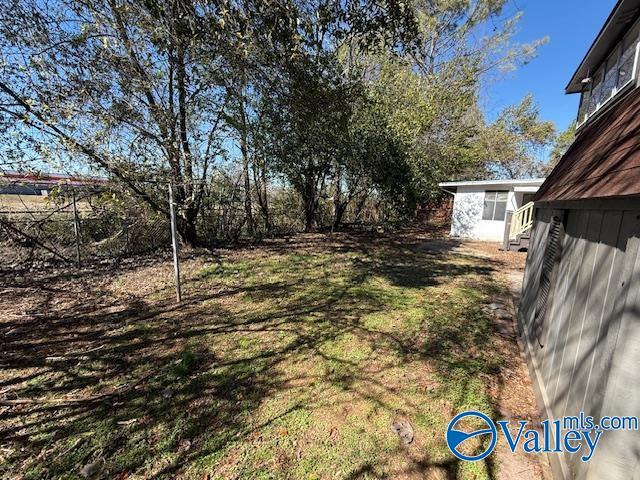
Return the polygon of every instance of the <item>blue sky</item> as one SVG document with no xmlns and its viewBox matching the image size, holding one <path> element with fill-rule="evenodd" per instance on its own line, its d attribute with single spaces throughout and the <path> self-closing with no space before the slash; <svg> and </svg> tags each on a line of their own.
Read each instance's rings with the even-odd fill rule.
<svg viewBox="0 0 640 480">
<path fill-rule="evenodd" d="M 519 31 L 514 40 L 523 43 L 549 36 L 549 43 L 541 47 L 537 58 L 493 84 L 483 93 L 483 104 L 488 117 L 492 118 L 505 106 L 517 103 L 529 92 L 533 93 L 538 104 L 543 118 L 554 122 L 559 130 L 564 130 L 577 115 L 578 95 L 564 95 L 564 88 L 616 3 L 616 0 L 510 0 L 505 13 L 514 13 L 521 10 L 524 15 L 519 26 Z"/>
</svg>

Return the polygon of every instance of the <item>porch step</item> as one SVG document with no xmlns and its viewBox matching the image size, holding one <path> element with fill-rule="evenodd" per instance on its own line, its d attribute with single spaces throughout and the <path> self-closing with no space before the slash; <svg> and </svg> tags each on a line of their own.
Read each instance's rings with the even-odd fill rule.
<svg viewBox="0 0 640 480">
<path fill-rule="evenodd" d="M 509 241 L 508 250 L 511 251 L 518 251 L 522 252 L 527 251 L 530 243 L 531 235 L 531 229 L 519 234 L 516 238 Z"/>
</svg>

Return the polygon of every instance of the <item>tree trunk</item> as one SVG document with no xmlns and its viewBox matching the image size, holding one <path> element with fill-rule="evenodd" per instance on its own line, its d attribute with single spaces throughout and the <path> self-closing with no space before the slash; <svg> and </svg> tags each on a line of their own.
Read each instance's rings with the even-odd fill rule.
<svg viewBox="0 0 640 480">
<path fill-rule="evenodd" d="M 314 227 L 315 223 L 315 209 L 309 209 L 305 201 L 305 207 L 304 211 L 305 219 L 305 223 L 304 232 L 308 233 L 312 231 Z"/>
<path fill-rule="evenodd" d="M 316 226 L 316 215 L 318 207 L 318 194 L 316 180 L 312 174 L 303 175 L 302 182 L 302 187 L 299 192 L 301 195 L 303 202 L 303 206 L 305 222 L 304 231 L 308 233 Z"/>
<path fill-rule="evenodd" d="M 340 168 L 338 168 L 335 178 L 334 187 L 333 204 L 334 202 L 334 216 L 332 224 L 332 231 L 337 230 L 342 222 L 342 219 L 348 203 L 343 200 L 342 185 L 342 172 Z"/>
<path fill-rule="evenodd" d="M 242 157 L 243 166 L 244 198 L 244 203 L 245 215 L 247 223 L 247 230 L 250 237 L 253 237 L 255 232 L 252 209 L 251 186 L 249 168 L 249 154 L 247 141 L 248 129 L 247 114 L 245 110 L 246 106 L 245 95 L 246 79 L 243 71 L 242 80 L 242 88 L 240 93 L 239 102 L 240 118 L 241 122 L 240 129 L 240 146 Z"/>
<path fill-rule="evenodd" d="M 365 206 L 368 196 L 368 194 L 363 194 L 360 198 L 356 203 L 356 206 L 354 212 L 354 221 L 356 222 L 360 220 L 360 217 Z"/>
<path fill-rule="evenodd" d="M 249 236 L 254 237 L 254 222 L 252 212 L 251 187 L 249 169 L 249 160 L 245 141 L 241 141 L 241 147 L 243 158 L 243 164 L 244 196 L 244 202 L 245 214 L 247 222 L 247 228 Z"/>
<path fill-rule="evenodd" d="M 303 206 L 305 222 L 304 231 L 308 233 L 313 229 L 315 225 L 316 215 L 316 207 L 315 190 L 312 185 L 309 185 L 310 182 L 306 182 L 305 188 L 302 195 L 303 197 Z"/>
<path fill-rule="evenodd" d="M 198 244 L 198 239 L 195 218 L 187 218 L 177 215 L 177 229 L 181 239 L 184 244 L 190 247 L 196 247 Z"/>
<path fill-rule="evenodd" d="M 342 225 L 344 214 L 346 210 L 347 204 L 343 202 L 336 206 L 336 208 L 334 214 L 334 220 L 332 228 L 333 231 L 338 230 L 341 225 Z"/>
<path fill-rule="evenodd" d="M 252 164 L 257 200 L 262 214 L 266 233 L 271 233 L 272 227 L 267 192 L 266 166 L 264 164 L 264 160 L 260 161 L 256 159 Z"/>
</svg>

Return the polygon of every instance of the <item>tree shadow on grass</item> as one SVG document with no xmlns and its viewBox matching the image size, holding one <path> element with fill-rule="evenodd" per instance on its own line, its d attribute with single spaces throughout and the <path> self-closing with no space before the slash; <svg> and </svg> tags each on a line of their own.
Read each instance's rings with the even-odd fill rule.
<svg viewBox="0 0 640 480">
<path fill-rule="evenodd" d="M 264 247 L 263 255 L 283 255 L 285 263 L 265 266 L 259 257 L 235 282 L 213 289 L 219 278 L 213 273 L 195 277 L 183 305 L 173 305 L 170 290 L 142 296 L 115 297 L 108 290 L 90 288 L 90 302 L 64 290 L 77 278 L 47 279 L 45 294 L 38 289 L 28 313 L 1 324 L 3 373 L 0 384 L 4 406 L 0 413 L 0 431 L 7 453 L 0 471 L 8 475 L 22 472 L 26 478 L 55 478 L 94 464 L 105 479 L 136 472 L 148 477 L 167 478 L 213 468 L 239 468 L 229 448 L 251 444 L 273 424 L 297 411 L 321 408 L 336 409 L 359 398 L 393 414 L 400 404 L 409 416 L 416 402 L 394 384 L 384 381 L 385 370 L 396 369 L 405 362 L 428 362 L 440 376 L 435 395 L 449 400 L 454 408 L 472 401 L 464 393 L 475 377 L 494 374 L 500 364 L 490 365 L 483 351 L 494 333 L 478 308 L 492 287 L 487 279 L 493 267 L 459 256 L 455 262 L 450 257 L 458 242 L 442 242 L 431 246 L 420 240 L 342 236 L 320 246 L 311 244 Z M 418 290 L 465 278 L 485 278 L 469 290 L 478 290 L 465 318 L 454 313 L 438 322 L 424 314 L 421 330 L 405 332 L 373 327 L 362 321 L 368 315 L 383 312 L 405 289 Z M 300 382 L 299 391 L 321 385 L 341 395 L 309 396 L 259 420 L 253 414 L 269 400 L 292 390 Z M 392 364 L 372 368 L 369 357 L 351 359 L 348 346 L 331 353 L 329 347 L 346 338 L 366 346 L 371 355 L 393 359 Z M 446 471 L 448 478 L 457 478 L 458 466 L 454 461 L 431 460 L 425 455 L 412 462 L 411 472 Z M 311 259 L 330 272 L 333 255 L 348 254 L 349 270 L 337 282 L 307 264 Z M 383 471 L 383 464 L 355 462 L 349 478 L 376 478 L 372 472 Z M 306 362 L 324 367 L 291 374 L 287 369 Z M 371 281 L 383 279 L 401 292 L 391 293 Z M 3 302 L 16 301 L 26 290 L 22 288 L 8 296 Z M 274 468 L 284 475 L 294 460 Z M 252 269 L 266 271 L 263 281 Z M 258 309 L 245 308 L 244 303 L 259 305 Z M 318 260 L 314 255 L 319 248 L 324 256 Z"/>
</svg>

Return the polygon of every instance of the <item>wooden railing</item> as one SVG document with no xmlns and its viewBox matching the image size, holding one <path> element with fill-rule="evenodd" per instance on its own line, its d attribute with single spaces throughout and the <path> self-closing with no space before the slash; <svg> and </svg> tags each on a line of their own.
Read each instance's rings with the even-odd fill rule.
<svg viewBox="0 0 640 480">
<path fill-rule="evenodd" d="M 515 239 L 519 235 L 524 233 L 531 228 L 533 224 L 534 202 L 529 202 L 513 213 L 511 220 L 509 239 Z"/>
</svg>

